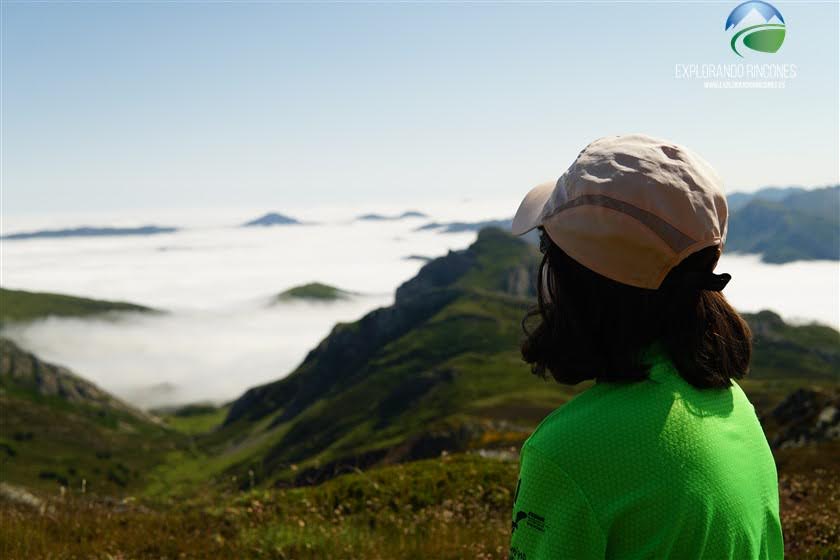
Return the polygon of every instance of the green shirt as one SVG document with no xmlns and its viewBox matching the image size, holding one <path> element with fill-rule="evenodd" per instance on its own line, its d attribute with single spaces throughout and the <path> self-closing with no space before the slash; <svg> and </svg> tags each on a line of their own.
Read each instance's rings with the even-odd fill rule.
<svg viewBox="0 0 840 560">
<path fill-rule="evenodd" d="M 783 536 L 780 522 L 777 474 L 773 456 L 751 403 L 737 383 L 727 389 L 698 390 L 683 379 L 659 348 L 647 353 L 652 366 L 648 380 L 627 384 L 598 382 L 546 417 L 523 445 L 519 478 L 514 498 L 510 560 L 617 558 L 738 559 L 783 559 Z"/>
</svg>

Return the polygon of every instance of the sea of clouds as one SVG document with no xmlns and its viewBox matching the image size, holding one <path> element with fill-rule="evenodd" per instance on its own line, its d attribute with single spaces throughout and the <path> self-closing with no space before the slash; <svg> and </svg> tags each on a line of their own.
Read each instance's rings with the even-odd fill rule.
<svg viewBox="0 0 840 560">
<path fill-rule="evenodd" d="M 146 407 L 206 400 L 221 402 L 235 398 L 250 387 L 281 378 L 291 372 L 338 321 L 353 321 L 374 308 L 391 304 L 396 286 L 415 275 L 423 262 L 405 258 L 412 255 L 433 257 L 470 245 L 476 233 L 447 234 L 416 229 L 430 221 L 466 221 L 503 218 L 512 214 L 510 202 L 497 204 L 462 201 L 444 205 L 418 207 L 430 217 L 378 222 L 356 221 L 353 217 L 370 212 L 397 214 L 409 208 L 320 208 L 285 212 L 311 225 L 241 228 L 235 226 L 265 213 L 266 209 L 140 212 L 120 214 L 4 217 L 3 233 L 80 226 L 135 226 L 149 224 L 183 227 L 179 232 L 144 236 L 11 240 L 1 241 L 0 282 L 3 287 L 132 302 L 168 311 L 161 315 L 125 313 L 85 319 L 52 317 L 27 324 L 7 326 L 2 333 L 46 360 L 66 367 L 134 404 Z M 755 256 L 725 255 L 717 269 L 734 275 L 725 293 L 741 312 L 771 308 L 789 320 L 801 322 L 817 320 L 840 328 L 840 269 L 837 262 L 801 262 L 782 265 L 764 264 Z M 271 304 L 272 297 L 285 289 L 315 280 L 360 294 L 349 299 L 330 303 L 287 302 Z"/>
</svg>

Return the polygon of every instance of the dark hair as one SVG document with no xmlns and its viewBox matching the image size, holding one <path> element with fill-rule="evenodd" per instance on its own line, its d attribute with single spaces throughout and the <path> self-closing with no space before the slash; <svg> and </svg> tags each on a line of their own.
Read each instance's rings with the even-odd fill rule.
<svg viewBox="0 0 840 560">
<path fill-rule="evenodd" d="M 530 364 L 534 374 L 546 379 L 548 372 L 558 383 L 573 384 L 590 379 L 616 382 L 641 380 L 647 377 L 648 367 L 642 360 L 642 351 L 655 342 L 660 342 L 682 377 L 696 388 L 722 388 L 731 386 L 731 378 L 741 378 L 747 373 L 751 354 L 751 333 L 747 324 L 731 306 L 721 292 L 703 290 L 686 280 L 713 269 L 721 254 L 719 247 L 708 247 L 690 255 L 673 268 L 657 290 L 637 288 L 611 280 L 579 264 L 548 238 L 540 227 L 542 258 L 537 277 L 537 306 L 530 310 L 521 323 L 526 336 L 521 347 L 523 359 Z M 531 329 L 528 325 L 536 319 L 538 323 Z"/>
</svg>

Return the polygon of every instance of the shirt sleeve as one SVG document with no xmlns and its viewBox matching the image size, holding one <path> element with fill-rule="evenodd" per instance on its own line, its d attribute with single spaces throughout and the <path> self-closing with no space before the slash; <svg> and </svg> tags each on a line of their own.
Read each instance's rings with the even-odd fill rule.
<svg viewBox="0 0 840 560">
<path fill-rule="evenodd" d="M 509 560 L 547 560 L 572 559 L 576 560 L 603 559 L 606 553 L 606 538 L 596 515 L 583 492 L 572 478 L 538 449 L 527 444 L 522 448 L 520 472 L 514 496 Z"/>
</svg>

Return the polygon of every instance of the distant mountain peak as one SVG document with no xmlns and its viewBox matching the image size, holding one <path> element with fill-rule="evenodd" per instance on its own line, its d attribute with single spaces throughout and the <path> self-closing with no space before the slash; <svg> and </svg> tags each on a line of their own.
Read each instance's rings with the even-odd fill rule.
<svg viewBox="0 0 840 560">
<path fill-rule="evenodd" d="M 301 224 L 301 222 L 294 218 L 275 212 L 269 212 L 258 218 L 245 223 L 241 227 L 263 226 L 286 225 L 294 225 Z"/>
<path fill-rule="evenodd" d="M 100 236 L 154 235 L 155 234 L 176 232 L 178 228 L 170 227 L 165 227 L 150 225 L 135 227 L 101 227 L 83 226 L 72 228 L 53 230 L 40 230 L 14 233 L 2 236 L 2 239 L 9 240 L 39 238 L 89 237 Z"/>
<path fill-rule="evenodd" d="M 375 213 L 370 213 L 361 215 L 356 218 L 357 221 L 392 221 L 410 218 L 425 218 L 429 216 L 419 211 L 409 210 L 397 215 L 386 215 Z"/>
<path fill-rule="evenodd" d="M 353 292 L 343 290 L 336 287 L 318 282 L 311 282 L 306 284 L 294 287 L 286 290 L 276 296 L 275 301 L 307 300 L 310 301 L 332 301 L 346 299 L 356 294 Z"/>
</svg>

